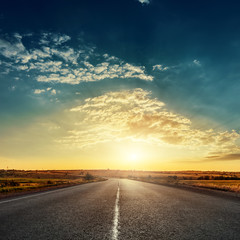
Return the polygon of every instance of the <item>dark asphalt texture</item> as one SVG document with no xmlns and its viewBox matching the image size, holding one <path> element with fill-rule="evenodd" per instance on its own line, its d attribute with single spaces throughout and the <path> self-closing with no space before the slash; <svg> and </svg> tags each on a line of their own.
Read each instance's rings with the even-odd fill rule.
<svg viewBox="0 0 240 240">
<path fill-rule="evenodd" d="M 158 240 L 163 239 L 169 240 L 174 239 L 178 240 L 191 239 L 196 240 L 200 239 L 219 240 L 240 240 L 240 202 L 234 200 L 217 197 L 181 189 L 123 179 L 111 179 L 103 182 L 91 183 L 42 193 L 23 196 L 16 198 L 0 201 L 0 239 L 22 240 L 53 239 L 59 240 L 64 239 L 78 239 L 82 240 L 89 239 L 97 239 L 126 240 L 130 239 L 143 240 L 154 239 Z M 116 198 L 118 187 L 119 183 L 119 198 L 118 205 L 119 209 L 118 226 L 118 235 L 114 237 L 113 233 Z"/>
</svg>

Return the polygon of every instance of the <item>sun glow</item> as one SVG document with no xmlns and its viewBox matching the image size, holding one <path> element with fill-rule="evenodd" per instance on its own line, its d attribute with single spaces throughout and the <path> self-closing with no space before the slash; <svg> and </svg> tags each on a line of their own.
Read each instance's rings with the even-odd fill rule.
<svg viewBox="0 0 240 240">
<path fill-rule="evenodd" d="M 135 162 L 136 161 L 137 161 L 139 157 L 137 153 L 131 153 L 129 157 L 130 160 Z"/>
<path fill-rule="evenodd" d="M 142 149 L 137 146 L 129 146 L 124 155 L 125 155 L 125 159 L 127 163 L 131 165 L 131 164 L 138 165 L 139 165 L 143 158 L 144 153 L 143 149 Z"/>
</svg>

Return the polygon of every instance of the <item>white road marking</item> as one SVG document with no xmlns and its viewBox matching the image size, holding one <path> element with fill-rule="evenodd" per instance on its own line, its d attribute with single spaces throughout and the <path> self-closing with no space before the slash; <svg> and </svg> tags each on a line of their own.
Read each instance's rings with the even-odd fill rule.
<svg viewBox="0 0 240 240">
<path fill-rule="evenodd" d="M 64 188 L 55 190 L 51 190 L 44 192 L 40 193 L 36 193 L 22 197 L 19 197 L 12 199 L 0 201 L 0 204 L 11 202 L 16 201 L 23 199 L 25 199 L 39 196 L 53 193 L 58 192 L 64 190 L 68 190 L 72 188 L 79 187 L 80 185 L 76 186 L 68 187 Z"/>
<path fill-rule="evenodd" d="M 113 222 L 112 235 L 112 240 L 116 240 L 118 239 L 118 235 L 119 231 L 118 232 L 119 218 L 119 214 L 120 210 L 119 205 L 119 199 L 120 191 L 119 182 L 118 184 L 118 188 L 117 192 L 115 205 L 114 216 Z"/>
</svg>

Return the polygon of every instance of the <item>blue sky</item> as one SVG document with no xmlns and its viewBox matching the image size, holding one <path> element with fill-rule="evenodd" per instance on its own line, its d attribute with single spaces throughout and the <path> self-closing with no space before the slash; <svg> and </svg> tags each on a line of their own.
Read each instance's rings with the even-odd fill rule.
<svg viewBox="0 0 240 240">
<path fill-rule="evenodd" d="M 164 149 L 166 157 L 168 149 L 175 148 L 189 151 L 189 157 L 179 152 L 179 159 L 169 157 L 169 161 L 173 161 L 179 167 L 184 159 L 193 162 L 195 150 L 197 163 L 211 160 L 218 161 L 229 159 L 228 169 L 239 168 L 239 121 L 240 114 L 239 110 L 240 70 L 239 66 L 240 44 L 240 19 L 239 15 L 240 5 L 237 1 L 193 1 L 123 0 L 114 1 L 4 1 L 0 10 L 0 124 L 1 158 L 6 162 L 10 161 L 12 167 L 17 166 L 25 159 L 36 158 L 33 162 L 39 162 L 52 157 L 56 159 L 62 144 L 68 148 L 65 153 L 90 161 L 95 156 L 88 156 L 85 146 L 93 145 L 96 153 L 103 143 L 106 151 L 102 153 L 105 157 L 108 147 L 108 142 L 121 142 L 127 141 L 151 144 Z M 124 123 L 115 113 L 117 109 L 131 113 L 139 106 L 140 100 L 131 106 L 131 100 L 137 98 L 145 99 L 135 116 L 133 128 L 132 116 L 126 115 L 130 120 L 121 128 L 111 125 L 106 126 L 105 122 L 117 121 Z M 173 123 L 168 123 L 168 132 L 160 126 L 174 118 L 179 125 L 177 131 Z M 113 101 L 115 96 L 118 100 L 118 108 L 112 103 L 110 107 L 106 101 Z M 88 140 L 84 144 L 79 135 L 85 135 Z M 72 115 L 76 109 L 81 109 L 78 117 Z M 128 126 L 128 132 L 121 136 L 115 132 L 125 131 Z M 124 102 L 120 92 L 124 93 L 129 103 Z M 29 159 L 24 166 L 34 167 Z M 104 137 L 98 139 L 97 131 L 101 135 L 104 128 Z M 72 168 L 81 166 L 81 160 L 78 165 L 71 164 Z M 198 142 L 198 149 L 193 150 L 193 146 Z M 89 120 L 90 116 L 95 118 L 95 123 Z M 89 130 L 80 133 L 87 125 Z M 111 165 L 110 159 L 103 167 Z M 89 135 L 92 130 L 95 140 Z M 157 156 L 156 163 L 152 168 L 157 169 Z M 43 165 L 47 168 L 57 165 Z M 141 119 L 136 117 L 141 111 Z M 204 137 L 212 140 L 205 142 Z M 108 114 L 106 109 L 113 109 Z M 151 107 L 145 102 L 151 102 Z M 106 116 L 103 120 L 100 115 Z"/>
</svg>

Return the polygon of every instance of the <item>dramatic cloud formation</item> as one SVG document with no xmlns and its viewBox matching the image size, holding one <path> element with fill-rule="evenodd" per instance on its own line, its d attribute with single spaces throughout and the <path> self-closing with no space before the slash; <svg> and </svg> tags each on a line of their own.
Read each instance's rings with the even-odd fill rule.
<svg viewBox="0 0 240 240">
<path fill-rule="evenodd" d="M 38 43 L 39 48 L 32 48 L 28 49 L 23 45 L 22 40 L 23 37 L 16 33 L 11 41 L 0 39 L 0 48 L 2 56 L 6 58 L 3 62 L 7 70 L 5 71 L 15 70 L 30 74 L 34 72 L 34 78 L 39 82 L 49 82 L 75 84 L 82 82 L 98 81 L 109 78 L 135 78 L 147 81 L 152 81 L 153 77 L 145 73 L 145 66 L 136 66 L 125 62 L 114 56 L 110 56 L 107 54 L 100 55 L 95 52 L 95 47 L 88 47 L 83 45 L 76 49 L 66 44 L 72 39 L 66 35 L 43 33 Z M 29 39 L 32 36 L 28 36 Z"/>
<path fill-rule="evenodd" d="M 175 146 L 192 149 L 207 148 L 207 151 L 215 151 L 220 148 L 226 153 L 229 153 L 236 148 L 235 142 L 240 136 L 237 132 L 233 131 L 229 132 L 217 132 L 211 129 L 207 130 L 200 130 L 192 127 L 190 119 L 175 113 L 169 111 L 165 108 L 165 104 L 157 99 L 151 98 L 150 93 L 141 89 L 136 89 L 131 91 L 126 91 L 110 92 L 98 97 L 85 99 L 84 103 L 71 109 L 70 112 L 74 118 L 79 120 L 73 123 L 73 127 L 66 136 L 59 140 L 59 142 L 77 147 L 83 147 L 94 144 L 104 142 L 129 140 L 161 145 Z"/>
</svg>

